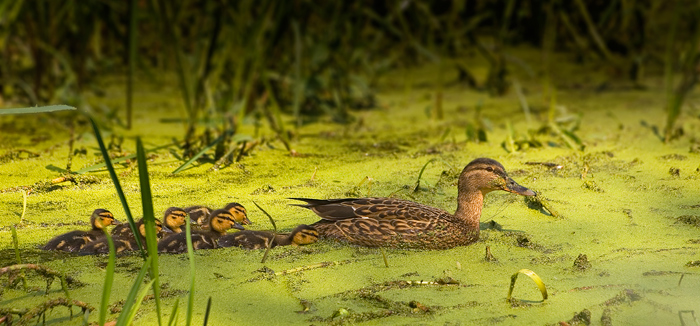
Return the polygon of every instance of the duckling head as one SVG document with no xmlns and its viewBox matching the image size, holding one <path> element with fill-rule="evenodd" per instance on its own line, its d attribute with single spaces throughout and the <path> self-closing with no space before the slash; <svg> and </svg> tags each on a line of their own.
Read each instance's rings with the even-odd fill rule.
<svg viewBox="0 0 700 326">
<path fill-rule="evenodd" d="M 164 223 L 166 227 L 176 233 L 182 233 L 181 226 L 185 225 L 187 218 L 187 214 L 185 210 L 181 208 L 177 207 L 169 207 L 164 213 Z"/>
<path fill-rule="evenodd" d="M 305 245 L 315 243 L 318 239 L 319 235 L 317 230 L 311 226 L 302 224 L 296 228 L 291 232 L 291 237 L 292 237 L 291 241 L 293 245 Z"/>
<path fill-rule="evenodd" d="M 111 212 L 105 209 L 97 209 L 92 212 L 91 218 L 91 224 L 94 229 L 103 229 L 107 226 L 116 224 L 120 223 L 116 220 Z"/>
<path fill-rule="evenodd" d="M 144 237 L 146 237 L 146 228 L 144 219 L 142 217 L 136 224 L 138 225 L 139 233 Z M 162 223 L 159 219 L 154 219 L 155 224 L 156 234 L 160 234 L 163 230 Z"/>
<path fill-rule="evenodd" d="M 244 206 L 238 203 L 234 202 L 228 204 L 223 208 L 227 210 L 234 216 L 234 220 L 240 224 L 244 225 L 248 225 L 252 224 L 250 220 L 248 219 L 247 215 L 247 211 Z"/>
<path fill-rule="evenodd" d="M 226 233 L 228 229 L 234 228 L 240 230 L 245 230 L 235 219 L 234 215 L 229 211 L 225 209 L 220 209 L 212 212 L 210 216 L 210 230 L 214 231 L 218 233 L 222 234 Z"/>
<path fill-rule="evenodd" d="M 459 193 L 472 193 L 478 191 L 483 195 L 495 190 L 501 190 L 514 193 L 525 196 L 534 196 L 535 192 L 518 184 L 508 176 L 503 166 L 498 162 L 489 158 L 477 158 L 468 164 L 464 169 L 459 177 L 458 188 Z"/>
</svg>

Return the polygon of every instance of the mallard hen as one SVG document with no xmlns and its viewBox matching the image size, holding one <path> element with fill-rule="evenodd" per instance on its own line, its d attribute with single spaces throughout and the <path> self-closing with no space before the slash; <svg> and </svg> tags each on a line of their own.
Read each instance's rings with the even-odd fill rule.
<svg viewBox="0 0 700 326">
<path fill-rule="evenodd" d="M 389 198 L 353 198 L 324 200 L 301 198 L 289 198 L 306 202 L 306 204 L 296 205 L 310 209 L 323 219 L 311 225 L 324 237 L 346 241 L 356 245 L 372 247 L 384 246 L 406 248 L 441 249 L 470 244 L 478 240 L 479 234 L 479 223 L 483 204 L 484 196 L 491 191 L 502 190 L 525 196 L 534 196 L 534 192 L 518 184 L 508 176 L 503 166 L 497 161 L 487 158 L 478 158 L 468 164 L 461 173 L 458 182 L 457 210 L 453 215 L 443 210 L 406 200 Z"/>
</svg>

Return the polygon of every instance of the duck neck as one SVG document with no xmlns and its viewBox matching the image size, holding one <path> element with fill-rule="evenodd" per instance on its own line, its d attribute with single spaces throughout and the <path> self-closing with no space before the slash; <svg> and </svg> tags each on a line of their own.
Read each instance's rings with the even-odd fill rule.
<svg viewBox="0 0 700 326">
<path fill-rule="evenodd" d="M 464 222 L 469 229 L 478 231 L 480 218 L 483 205 L 483 201 L 484 197 L 481 191 L 472 191 L 468 192 L 461 192 L 458 196 L 458 206 L 454 216 L 459 220 Z"/>
<path fill-rule="evenodd" d="M 288 235 L 277 234 L 276 236 L 275 234 L 275 239 L 273 243 L 273 245 L 278 246 L 287 246 L 291 244 L 292 244 L 292 236 L 291 234 L 287 236 Z"/>
</svg>

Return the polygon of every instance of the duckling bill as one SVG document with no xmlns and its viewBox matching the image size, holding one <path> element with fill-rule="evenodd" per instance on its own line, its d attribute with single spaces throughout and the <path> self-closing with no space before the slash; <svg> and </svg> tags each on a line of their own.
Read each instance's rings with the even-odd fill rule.
<svg viewBox="0 0 700 326">
<path fill-rule="evenodd" d="M 276 235 L 271 232 L 246 230 L 222 236 L 218 240 L 219 247 L 239 247 L 245 249 L 264 249 L 268 247 L 273 248 L 277 246 L 284 246 L 291 245 L 295 246 L 312 244 L 318 240 L 318 231 L 312 226 L 302 224 L 294 229 L 290 234 L 278 234 Z"/>
<path fill-rule="evenodd" d="M 88 231 L 75 230 L 55 237 L 47 242 L 41 249 L 46 250 L 56 250 L 70 252 L 76 252 L 88 243 L 104 235 L 104 227 L 118 223 L 111 212 L 105 209 L 95 209 L 91 215 L 90 222 L 92 229 Z"/>
<path fill-rule="evenodd" d="M 361 246 L 374 247 L 386 246 L 403 248 L 442 249 L 471 244 L 479 239 L 479 224 L 484 196 L 491 191 L 501 190 L 525 196 L 535 196 L 533 191 L 518 184 L 508 176 L 503 166 L 498 162 L 489 158 L 478 158 L 469 163 L 463 170 L 458 181 L 457 209 L 453 215 L 444 210 L 405 200 L 390 198 L 352 198 L 324 200 L 303 198 L 289 198 L 306 202 L 297 206 L 308 208 L 318 215 L 322 219 L 312 225 L 322 237 L 334 239 Z"/>
</svg>

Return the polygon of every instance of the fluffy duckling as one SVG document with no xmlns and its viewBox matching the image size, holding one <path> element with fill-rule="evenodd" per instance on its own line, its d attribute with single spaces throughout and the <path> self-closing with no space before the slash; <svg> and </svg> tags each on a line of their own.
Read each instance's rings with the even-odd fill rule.
<svg viewBox="0 0 700 326">
<path fill-rule="evenodd" d="M 75 230 L 55 237 L 40 249 L 47 250 L 57 250 L 69 252 L 75 252 L 79 250 L 89 242 L 93 241 L 99 237 L 104 235 L 104 227 L 118 223 L 111 212 L 105 209 L 95 209 L 91 215 L 90 220 L 92 227 L 92 229 L 88 231 Z"/>
<path fill-rule="evenodd" d="M 163 217 L 165 227 L 174 233 L 180 233 L 184 231 L 180 228 L 185 225 L 187 217 L 187 212 L 183 209 L 179 207 L 169 207 L 164 213 L 164 219 Z"/>
<path fill-rule="evenodd" d="M 458 181 L 457 209 L 454 214 L 440 209 L 405 200 L 390 198 L 352 198 L 324 200 L 301 198 L 290 198 L 307 202 L 298 206 L 309 208 L 322 219 L 313 225 L 322 236 L 339 240 L 362 246 L 375 247 L 383 246 L 407 248 L 434 249 L 443 249 L 470 244 L 478 240 L 481 213 L 485 194 L 492 191 L 501 190 L 525 196 L 534 196 L 536 193 L 518 184 L 508 176 L 503 166 L 498 162 L 489 158 L 478 158 L 469 163 L 463 170 Z"/>
<path fill-rule="evenodd" d="M 202 229 L 207 229 L 209 226 L 209 217 L 214 210 L 208 207 L 204 206 L 192 206 L 184 209 L 190 216 L 191 222 L 197 225 Z M 247 212 L 244 206 L 240 204 L 235 202 L 231 202 L 226 205 L 223 209 L 228 211 L 234 216 L 234 220 L 240 224 L 245 225 L 250 225 L 251 223 L 247 216 Z"/>
<path fill-rule="evenodd" d="M 229 211 L 225 209 L 220 209 L 212 212 L 209 218 L 209 230 L 197 230 L 193 231 L 191 237 L 194 250 L 203 249 L 213 249 L 218 248 L 217 239 L 226 234 L 229 229 L 234 228 L 240 230 L 244 229 L 235 219 L 234 215 Z M 162 253 L 183 253 L 187 251 L 186 233 L 182 232 L 168 236 L 160 241 L 158 245 L 158 251 Z"/>
<path fill-rule="evenodd" d="M 218 240 L 219 247 L 239 247 L 245 249 L 265 249 L 269 244 L 271 248 L 278 246 L 294 245 L 292 246 L 305 245 L 315 243 L 318 239 L 318 233 L 314 227 L 302 224 L 294 229 L 290 234 L 279 234 L 275 235 L 271 232 L 246 230 L 222 236 Z"/>
<path fill-rule="evenodd" d="M 138 246 L 134 234 L 130 232 L 130 228 L 127 227 L 128 233 L 124 232 L 113 236 L 113 241 L 115 248 L 115 252 L 118 254 L 130 251 L 134 251 L 138 249 Z M 90 242 L 80 249 L 78 253 L 80 255 L 90 255 L 105 254 L 109 253 L 109 248 L 107 238 L 103 236 L 94 241 Z M 146 226 L 142 217 L 136 224 L 136 226 L 139 231 L 139 236 L 142 244 L 146 245 Z M 157 234 L 161 232 L 163 227 L 161 221 L 155 218 L 155 225 Z"/>
</svg>

